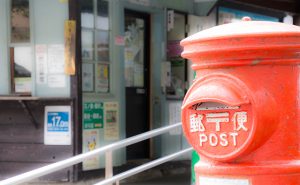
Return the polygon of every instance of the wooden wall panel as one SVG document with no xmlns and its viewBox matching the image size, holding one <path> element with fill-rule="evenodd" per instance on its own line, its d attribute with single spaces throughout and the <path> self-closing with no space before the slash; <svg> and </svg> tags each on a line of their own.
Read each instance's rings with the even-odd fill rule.
<svg viewBox="0 0 300 185">
<path fill-rule="evenodd" d="M 4 179 L 15 176 L 16 175 L 41 167 L 42 167 L 47 165 L 51 163 L 32 163 L 10 162 L 0 162 L 0 179 Z M 32 180 L 35 181 L 39 180 L 52 181 L 69 181 L 70 179 L 69 175 L 72 168 L 67 168 L 42 177 L 38 179 Z"/>
<path fill-rule="evenodd" d="M 44 109 L 46 105 L 72 105 L 71 100 L 53 101 L 22 101 L 25 102 L 37 125 L 36 126 L 21 105 L 20 101 L 2 101 L 0 100 L 0 180 L 43 166 L 58 161 L 71 157 L 74 153 L 74 145 L 66 145 L 62 146 L 58 145 L 44 145 Z M 73 178 L 73 167 L 69 168 L 41 178 L 42 180 L 53 181 L 65 181 Z"/>
<path fill-rule="evenodd" d="M 0 143 L 0 162 L 10 161 L 27 162 L 54 162 L 68 158 L 72 156 L 72 146 L 56 146 L 40 144 L 30 144 L 26 143 L 22 144 L 16 143 L 13 144 L 9 143 Z"/>
</svg>

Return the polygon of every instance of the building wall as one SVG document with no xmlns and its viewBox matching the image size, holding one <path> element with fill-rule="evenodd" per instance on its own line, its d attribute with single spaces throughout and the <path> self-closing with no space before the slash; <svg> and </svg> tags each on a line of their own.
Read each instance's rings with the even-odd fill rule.
<svg viewBox="0 0 300 185">
<path fill-rule="evenodd" d="M 134 10 L 151 14 L 151 39 L 150 43 L 151 53 L 151 57 L 150 66 L 151 70 L 150 79 L 151 85 L 150 110 L 151 128 L 158 128 L 169 124 L 168 115 L 168 102 L 164 93 L 161 89 L 161 63 L 166 60 L 166 9 L 169 8 L 188 13 L 193 13 L 193 1 L 169 0 L 152 0 L 147 3 L 139 3 L 139 1 L 125 0 L 121 0 L 117 1 L 109 1 L 110 5 L 110 24 L 111 28 L 110 39 L 110 55 L 111 67 L 110 71 L 111 89 L 111 93 L 103 95 L 99 94 L 93 94 L 83 93 L 83 103 L 88 102 L 93 102 L 97 101 L 104 102 L 118 102 L 120 111 L 119 115 L 120 125 L 120 139 L 126 138 L 125 131 L 125 91 L 124 68 L 124 46 L 114 45 L 114 38 L 117 36 L 124 36 L 124 9 Z M 187 146 L 182 134 L 173 136 L 167 133 L 163 136 L 156 137 L 153 141 L 152 156 L 155 157 L 159 157 L 179 150 Z M 114 165 L 120 165 L 126 162 L 126 152 L 124 148 L 114 153 Z M 100 129 L 100 147 L 116 141 L 106 141 L 104 138 L 104 133 L 103 129 Z M 99 166 L 104 167 L 105 162 L 105 158 L 101 157 Z"/>
<path fill-rule="evenodd" d="M 49 46 L 55 44 L 64 45 L 64 21 L 68 19 L 68 3 L 63 1 L 57 0 L 50 0 L 44 1 L 34 0 L 30 0 L 30 4 L 31 44 L 32 49 L 35 49 L 36 45 L 45 44 Z M 0 22 L 1 26 L 0 35 L 0 62 L 1 66 L 0 71 L 0 95 L 10 95 L 10 66 L 8 45 L 9 43 L 9 30 L 10 32 L 9 23 L 10 18 L 9 5 L 10 1 L 1 1 L 0 4 Z M 66 82 L 65 87 L 54 88 L 56 87 L 49 87 L 49 84 L 45 84 L 39 85 L 36 81 L 36 69 L 35 52 L 33 52 L 32 57 L 32 96 L 49 97 L 70 97 L 70 77 L 64 74 Z"/>
<path fill-rule="evenodd" d="M 150 64 L 151 70 L 150 78 L 151 86 L 150 108 L 151 118 L 151 128 L 158 128 L 169 124 L 168 112 L 169 112 L 169 102 L 161 88 L 161 63 L 166 60 L 166 9 L 173 9 L 187 13 L 194 13 L 193 0 L 184 1 L 180 0 L 150 0 L 145 4 L 141 4 L 140 1 L 128 0 L 115 0 L 109 2 L 111 32 L 110 33 L 110 59 L 111 63 L 110 68 L 110 83 L 111 93 L 107 94 L 83 94 L 83 102 L 92 102 L 96 101 L 105 102 L 119 102 L 119 108 L 120 139 L 125 139 L 125 96 L 124 73 L 124 59 L 123 52 L 124 46 L 114 45 L 114 38 L 120 35 L 124 35 L 124 8 L 128 9 L 151 13 L 151 60 Z M 53 45 L 55 44 L 64 45 L 64 21 L 68 19 L 68 1 L 56 0 L 30 0 L 31 6 L 31 22 L 32 48 L 34 49 L 36 45 Z M 10 15 L 9 8 L 9 1 L 0 1 L 0 26 L 5 29 L 0 29 L 0 95 L 10 95 L 10 72 L 8 44 L 9 40 L 9 19 Z M 153 140 L 152 156 L 157 157 L 174 152 L 185 147 L 186 143 L 182 135 L 174 135 L 166 134 Z M 45 97 L 70 97 L 70 77 L 65 74 L 66 84 L 64 88 L 52 88 L 45 84 L 40 84 L 36 83 L 36 65 L 35 56 L 33 53 L 32 96 Z M 114 153 L 114 165 L 120 165 L 126 162 L 125 148 Z M 103 128 L 100 131 L 100 146 L 106 145 L 115 141 L 105 141 L 104 138 Z M 43 107 L 33 104 L 34 109 L 38 107 L 41 110 L 37 112 L 37 117 L 43 118 Z M 105 163 L 104 157 L 101 157 L 100 166 L 103 167 Z M 43 124 L 43 119 L 38 119 L 40 124 Z M 42 134 L 42 130 L 38 130 L 39 134 Z M 21 109 L 18 111 L 23 114 Z M 39 139 L 38 143 L 43 142 Z M 9 119 L 6 116 L 4 120 Z"/>
<path fill-rule="evenodd" d="M 74 149 L 72 145 L 59 146 L 57 145 L 44 145 L 44 107 L 48 105 L 65 105 L 72 106 L 73 102 L 70 98 L 70 76 L 64 75 L 66 82 L 65 87 L 61 88 L 52 88 L 47 85 L 40 85 L 36 83 L 36 72 L 35 68 L 36 64 L 34 51 L 32 55 L 32 96 L 47 97 L 60 97 L 59 99 L 35 100 L 31 101 L 23 100 L 25 101 L 14 100 L 10 91 L 10 74 L 9 47 L 9 25 L 10 15 L 9 0 L 1 0 L 0 3 L 0 88 L 0 154 L 0 180 L 58 161 L 73 156 Z M 68 19 L 68 5 L 67 1 L 53 0 L 30 0 L 31 43 L 29 45 L 34 50 L 36 45 L 60 45 L 64 46 L 64 21 Z M 71 167 L 42 178 L 48 180 L 71 180 L 73 175 Z M 35 120 L 35 122 L 31 120 L 30 112 Z M 17 44 L 18 46 L 23 44 Z"/>
<path fill-rule="evenodd" d="M 33 15 L 33 24 L 34 44 L 37 45 L 41 44 L 52 45 L 64 45 L 64 23 L 68 18 L 68 3 L 58 0 L 45 0 L 47 1 L 33 0 L 33 7 L 34 10 Z M 66 79 L 66 83 L 65 87 L 61 88 L 53 88 L 46 85 L 39 85 L 35 82 L 35 96 L 46 97 L 70 97 L 70 78 L 68 75 L 64 75 Z"/>
</svg>

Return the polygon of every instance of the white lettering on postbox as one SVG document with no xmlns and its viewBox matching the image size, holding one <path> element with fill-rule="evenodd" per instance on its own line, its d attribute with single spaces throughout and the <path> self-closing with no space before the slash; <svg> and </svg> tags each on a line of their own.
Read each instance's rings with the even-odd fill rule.
<svg viewBox="0 0 300 185">
<path fill-rule="evenodd" d="M 226 112 L 208 112 L 194 113 L 190 115 L 190 132 L 192 133 L 199 132 L 199 145 L 202 147 L 206 145 L 213 147 L 220 146 L 225 147 L 230 146 L 234 147 L 238 145 L 239 135 L 248 132 L 247 123 L 248 119 L 247 118 L 247 112 L 244 111 L 236 112 L 236 110 Z"/>
<path fill-rule="evenodd" d="M 243 129 L 245 131 L 249 130 L 244 126 L 244 123 L 248 122 L 247 121 L 247 112 L 236 112 L 235 114 L 234 112 L 233 119 L 234 120 L 232 120 L 234 124 L 234 130 L 239 131 L 241 129 Z"/>
<path fill-rule="evenodd" d="M 190 132 L 206 131 L 205 130 L 205 128 L 202 122 L 203 116 L 204 115 L 198 114 L 194 114 L 190 115 Z"/>
<path fill-rule="evenodd" d="M 214 123 L 215 125 L 217 133 L 218 132 L 221 130 L 221 122 L 225 123 L 229 122 L 229 117 L 228 119 L 229 113 L 208 113 L 207 115 L 206 113 L 206 118 L 208 123 Z"/>
</svg>

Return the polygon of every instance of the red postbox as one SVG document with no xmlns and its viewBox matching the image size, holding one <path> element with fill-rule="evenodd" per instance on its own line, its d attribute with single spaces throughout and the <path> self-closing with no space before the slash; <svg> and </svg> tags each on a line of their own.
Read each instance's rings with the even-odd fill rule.
<svg viewBox="0 0 300 185">
<path fill-rule="evenodd" d="M 197 185 L 300 185 L 300 67 L 300 27 L 280 23 L 256 21 L 242 21 L 242 22 L 223 25 L 202 31 L 183 40 L 181 44 L 184 49 L 182 56 L 192 61 L 192 67 L 196 72 L 196 78 L 186 95 L 182 108 L 182 115 L 183 129 L 189 142 L 201 156 L 201 161 L 196 164 L 195 168 Z"/>
</svg>

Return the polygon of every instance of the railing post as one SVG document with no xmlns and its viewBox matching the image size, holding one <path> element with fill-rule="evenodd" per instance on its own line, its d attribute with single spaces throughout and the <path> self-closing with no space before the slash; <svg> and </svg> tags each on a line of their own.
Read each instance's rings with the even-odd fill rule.
<svg viewBox="0 0 300 185">
<path fill-rule="evenodd" d="M 107 150 L 109 151 L 105 152 L 105 179 L 111 178 L 113 175 L 113 170 L 112 155 L 112 150 Z"/>
</svg>

